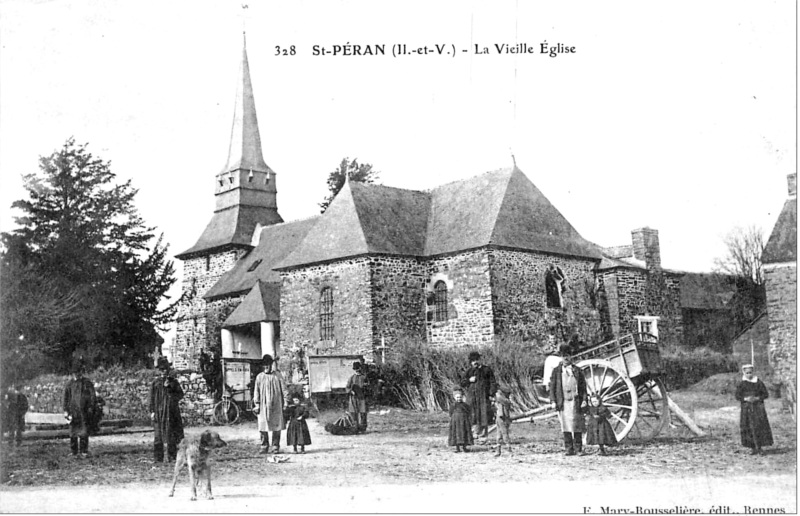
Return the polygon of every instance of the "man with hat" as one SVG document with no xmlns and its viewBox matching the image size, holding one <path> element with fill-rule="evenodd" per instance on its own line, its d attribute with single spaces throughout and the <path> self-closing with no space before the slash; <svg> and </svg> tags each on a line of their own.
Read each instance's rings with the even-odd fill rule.
<svg viewBox="0 0 800 516">
<path fill-rule="evenodd" d="M 357 433 L 361 433 L 366 432 L 367 426 L 367 414 L 366 397 L 367 383 L 364 366 L 360 361 L 353 363 L 352 367 L 355 372 L 349 378 L 346 386 L 346 390 L 349 396 L 348 405 L 348 410 L 357 426 Z"/>
<path fill-rule="evenodd" d="M 94 384 L 84 377 L 85 369 L 85 364 L 82 358 L 76 358 L 72 364 L 73 379 L 69 381 L 64 390 L 63 407 L 65 418 L 70 422 L 70 445 L 72 456 L 76 458 L 84 458 L 88 456 L 88 449 L 90 429 L 93 421 L 96 402 L 96 395 Z"/>
<path fill-rule="evenodd" d="M 582 434 L 585 430 L 585 423 L 581 408 L 587 397 L 586 381 L 580 369 L 573 365 L 570 345 L 565 344 L 560 347 L 562 362 L 554 368 L 549 383 L 550 399 L 553 406 L 557 411 L 564 439 L 566 455 L 582 454 Z"/>
<path fill-rule="evenodd" d="M 273 368 L 274 361 L 272 355 L 264 354 L 263 359 L 264 370 L 256 376 L 254 391 L 254 411 L 258 416 L 258 428 L 261 440 L 261 453 L 278 453 L 280 449 L 280 435 L 285 426 L 283 411 L 286 404 L 286 399 L 288 392 L 281 373 Z M 272 447 L 270 447 L 270 432 L 272 436 Z"/>
<path fill-rule="evenodd" d="M 154 426 L 154 461 L 159 462 L 164 462 L 164 442 L 166 439 L 168 463 L 176 459 L 178 445 L 184 436 L 184 432 L 179 403 L 184 394 L 180 384 L 174 377 L 170 376 L 171 364 L 164 356 L 158 358 L 157 367 L 161 372 L 161 376 L 155 379 L 151 384 L 150 405 L 151 416 Z"/>
<path fill-rule="evenodd" d="M 491 399 L 497 391 L 497 386 L 492 369 L 480 363 L 481 354 L 474 350 L 469 355 L 470 366 L 466 371 L 460 384 L 467 392 L 467 402 L 472 411 L 473 434 L 485 441 L 488 437 L 488 427 L 492 419 Z"/>
</svg>

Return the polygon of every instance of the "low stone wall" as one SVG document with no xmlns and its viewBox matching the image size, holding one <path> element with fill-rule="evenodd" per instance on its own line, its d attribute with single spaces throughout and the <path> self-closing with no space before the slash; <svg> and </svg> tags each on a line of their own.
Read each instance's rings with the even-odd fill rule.
<svg viewBox="0 0 800 516">
<path fill-rule="evenodd" d="M 119 369 L 107 370 L 100 369 L 86 376 L 95 383 L 96 393 L 105 399 L 105 419 L 131 419 L 137 424 L 149 425 L 151 421 L 149 407 L 151 382 L 159 376 L 155 370 L 136 370 L 124 371 Z M 211 415 L 214 403 L 206 388 L 206 384 L 201 375 L 190 371 L 180 371 L 177 375 L 185 394 L 180 406 L 185 423 L 189 426 L 199 426 L 211 424 Z M 30 412 L 61 413 L 63 409 L 63 394 L 65 385 L 70 379 L 66 376 L 47 375 L 29 381 L 22 386 L 22 392 L 28 397 Z"/>
</svg>

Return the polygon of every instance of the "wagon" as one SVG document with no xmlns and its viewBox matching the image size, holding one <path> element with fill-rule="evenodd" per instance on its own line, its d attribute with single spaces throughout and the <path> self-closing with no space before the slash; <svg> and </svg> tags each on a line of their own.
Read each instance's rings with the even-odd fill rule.
<svg viewBox="0 0 800 516">
<path fill-rule="evenodd" d="M 588 395 L 597 394 L 611 413 L 609 420 L 619 442 L 626 438 L 634 440 L 646 440 L 654 438 L 667 424 L 669 417 L 669 401 L 662 377 L 664 371 L 656 337 L 646 333 L 633 333 L 584 350 L 574 355 L 574 363 L 582 372 L 586 381 Z M 551 405 L 543 384 L 538 384 L 534 390 L 534 397 L 539 404 L 538 408 L 513 418 L 517 420 L 522 418 L 541 419 L 557 416 Z"/>
</svg>

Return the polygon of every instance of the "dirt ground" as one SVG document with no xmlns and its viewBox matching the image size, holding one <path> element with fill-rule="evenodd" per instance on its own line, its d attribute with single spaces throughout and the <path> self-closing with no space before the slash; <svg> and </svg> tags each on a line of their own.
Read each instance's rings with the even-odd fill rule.
<svg viewBox="0 0 800 516">
<path fill-rule="evenodd" d="M 447 444 L 447 416 L 379 407 L 370 414 L 368 434 L 336 437 L 323 431 L 319 420 L 309 420 L 313 442 L 303 456 L 285 452 L 286 463 L 271 463 L 259 454 L 255 422 L 216 428 L 229 445 L 213 457 L 215 501 L 188 502 L 188 481 L 184 471 L 175 499 L 166 498 L 172 478 L 172 465 L 152 463 L 152 434 L 146 432 L 92 438 L 88 460 L 71 459 L 66 440 L 26 441 L 19 449 L 2 448 L 2 512 L 92 512 L 247 512 L 264 510 L 261 499 L 284 512 L 378 511 L 383 512 L 584 512 L 599 512 L 604 503 L 609 508 L 649 507 L 666 508 L 679 506 L 707 511 L 714 507 L 731 507 L 731 512 L 745 511 L 744 505 L 796 512 L 797 482 L 796 425 L 777 400 L 766 400 L 776 444 L 764 456 L 752 456 L 738 445 L 738 406 L 727 397 L 685 391 L 671 393 L 674 400 L 710 433 L 706 438 L 695 438 L 676 428 L 647 443 L 624 443 L 612 449 L 609 457 L 600 457 L 593 448 L 583 457 L 565 457 L 562 452 L 556 419 L 512 425 L 513 451 L 496 458 L 489 446 L 475 446 L 470 453 L 456 454 Z"/>
</svg>

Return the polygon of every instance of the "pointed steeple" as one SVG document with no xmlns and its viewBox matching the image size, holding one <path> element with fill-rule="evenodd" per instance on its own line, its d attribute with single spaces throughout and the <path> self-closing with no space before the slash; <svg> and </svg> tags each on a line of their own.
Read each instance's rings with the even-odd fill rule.
<svg viewBox="0 0 800 516">
<path fill-rule="evenodd" d="M 250 249 L 254 230 L 259 223 L 262 227 L 283 222 L 277 210 L 276 173 L 264 162 L 252 87 L 245 38 L 237 88 L 228 158 L 226 165 L 215 177 L 215 210 L 211 220 L 196 244 L 176 257 L 180 259 L 206 254 L 231 247 Z"/>
<path fill-rule="evenodd" d="M 246 48 L 246 34 L 243 34 L 243 40 L 242 60 L 240 65 L 233 121 L 227 162 L 221 173 L 233 172 L 240 169 L 268 172 L 269 168 L 265 162 L 263 156 L 260 136 Z"/>
</svg>

